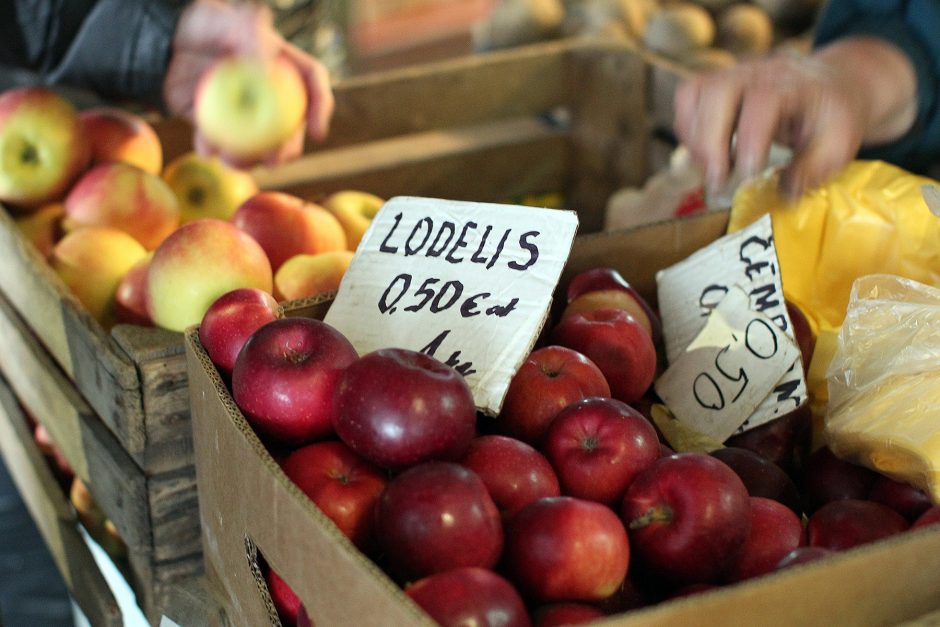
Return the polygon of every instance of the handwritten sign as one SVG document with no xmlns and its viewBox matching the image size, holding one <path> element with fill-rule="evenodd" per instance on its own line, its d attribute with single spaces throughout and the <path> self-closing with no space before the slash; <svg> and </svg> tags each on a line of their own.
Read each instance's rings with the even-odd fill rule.
<svg viewBox="0 0 940 627">
<path fill-rule="evenodd" d="M 498 414 L 511 377 L 527 355 L 546 319 L 553 292 L 569 254 L 578 223 L 575 212 L 516 206 L 397 196 L 386 203 L 372 221 L 347 271 L 325 321 L 346 335 L 361 355 L 388 346 L 422 351 L 448 364 L 463 374 L 473 393 L 478 409 L 492 415 Z"/>
<path fill-rule="evenodd" d="M 722 441 L 733 435 L 752 414 L 800 354 L 792 340 L 769 317 L 750 309 L 748 295 L 736 285 L 727 294 L 709 316 L 704 327 L 679 358 L 675 360 L 656 382 L 655 389 L 676 417 L 703 434 Z"/>
<path fill-rule="evenodd" d="M 735 285 L 739 287 L 748 295 L 748 309 L 763 314 L 795 342 L 795 335 L 786 308 L 770 217 L 766 215 L 744 229 L 721 238 L 682 261 L 657 274 L 658 295 L 668 362 L 674 363 L 704 328 L 709 316 Z M 738 432 L 766 423 L 803 405 L 807 392 L 802 365 L 798 354 L 754 412 L 739 428 Z"/>
</svg>

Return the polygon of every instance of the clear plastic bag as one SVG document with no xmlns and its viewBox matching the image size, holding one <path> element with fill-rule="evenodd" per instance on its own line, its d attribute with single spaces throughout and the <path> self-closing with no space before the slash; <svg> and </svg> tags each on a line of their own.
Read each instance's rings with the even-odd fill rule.
<svg viewBox="0 0 940 627">
<path fill-rule="evenodd" d="M 829 400 L 824 429 L 826 441 L 837 456 L 925 489 L 935 502 L 940 502 L 940 289 L 898 276 L 881 274 L 861 277 L 854 282 L 845 316 L 827 376 Z"/>
</svg>

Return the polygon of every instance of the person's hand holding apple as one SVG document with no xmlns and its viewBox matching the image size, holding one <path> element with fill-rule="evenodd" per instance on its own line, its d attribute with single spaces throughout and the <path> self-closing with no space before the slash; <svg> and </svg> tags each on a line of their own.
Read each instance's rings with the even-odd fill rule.
<svg viewBox="0 0 940 627">
<path fill-rule="evenodd" d="M 245 166 L 260 162 L 271 164 L 295 158 L 301 153 L 305 133 L 318 142 L 326 136 L 334 106 L 328 71 L 322 64 L 283 39 L 274 27 L 271 11 L 259 3 L 228 3 L 221 0 L 196 0 L 183 11 L 174 36 L 171 55 L 163 87 L 164 99 L 169 111 L 194 121 L 196 126 L 194 143 L 201 154 L 216 154 L 232 164 Z"/>
</svg>

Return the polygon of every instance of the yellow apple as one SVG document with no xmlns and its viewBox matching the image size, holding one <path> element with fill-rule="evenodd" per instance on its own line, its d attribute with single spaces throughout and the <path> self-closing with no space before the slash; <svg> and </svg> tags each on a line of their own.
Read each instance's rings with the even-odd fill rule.
<svg viewBox="0 0 940 627">
<path fill-rule="evenodd" d="M 88 167 L 90 153 L 76 109 L 61 96 L 45 88 L 34 87 L 9 90 L 0 95 L 0 201 L 18 209 L 28 210 L 62 198 L 75 178 Z"/>
<path fill-rule="evenodd" d="M 162 177 L 177 197 L 179 204 L 182 224 L 203 218 L 230 219 L 238 207 L 251 196 L 258 192 L 257 184 L 249 173 L 226 165 L 220 158 L 203 156 L 191 151 L 178 157 L 165 167 Z"/>
<path fill-rule="evenodd" d="M 66 234 L 54 247 L 50 262 L 63 281 L 95 319 L 108 329 L 114 322 L 114 301 L 117 288 L 122 278 L 135 264 L 146 256 L 147 252 L 141 244 L 127 233 L 111 227 L 85 227 Z"/>
<path fill-rule="evenodd" d="M 196 87 L 194 106 L 196 128 L 205 140 L 231 160 L 248 163 L 259 160 L 295 134 L 304 122 L 308 101 L 306 87 L 298 71 L 290 61 L 283 57 L 267 60 L 250 56 L 227 56 L 213 63 L 201 76 Z"/>
<path fill-rule="evenodd" d="M 297 255 L 284 262 L 274 276 L 274 294 L 278 301 L 295 300 L 338 290 L 341 281 L 353 257 L 352 251 L 333 251 L 313 255 L 303 254 Z"/>
<path fill-rule="evenodd" d="M 271 294 L 273 279 L 270 263 L 264 251 L 254 239 L 227 221 L 207 218 L 188 223 L 180 227 L 158 247 L 154 253 L 147 276 L 147 303 L 151 319 L 156 325 L 170 330 L 181 331 L 200 322 L 209 306 L 224 293 L 243 287 L 255 287 Z"/>
<path fill-rule="evenodd" d="M 55 202 L 43 206 L 28 214 L 18 214 L 14 216 L 15 223 L 26 238 L 31 241 L 45 258 L 49 257 L 56 243 L 60 239 L 62 232 L 61 222 L 64 217 L 64 205 L 60 202 Z"/>
<path fill-rule="evenodd" d="M 140 116 L 122 109 L 101 106 L 84 110 L 80 114 L 80 119 L 91 147 L 93 164 L 117 161 L 135 165 L 152 174 L 159 174 L 162 168 L 163 160 L 162 146 L 160 140 L 152 126 Z"/>
<path fill-rule="evenodd" d="M 355 190 L 342 190 L 332 194 L 323 201 L 322 206 L 328 210 L 339 220 L 346 234 L 348 248 L 353 251 L 357 249 L 362 237 L 385 200 L 371 193 Z"/>
<path fill-rule="evenodd" d="M 153 250 L 172 232 L 178 227 L 180 218 L 178 202 L 173 192 L 162 179 L 128 163 L 113 162 L 99 165 L 86 172 L 74 185 L 65 200 L 66 215 L 63 225 L 66 232 L 85 226 L 107 226 L 123 230 L 134 237 L 149 250 Z"/>
<path fill-rule="evenodd" d="M 267 254 L 274 272 L 288 259 L 299 254 L 313 254 L 347 249 L 346 235 L 339 221 L 325 208 L 288 193 L 264 191 L 254 195 L 243 203 L 236 211 L 231 220 L 233 224 L 254 238 Z"/>
</svg>

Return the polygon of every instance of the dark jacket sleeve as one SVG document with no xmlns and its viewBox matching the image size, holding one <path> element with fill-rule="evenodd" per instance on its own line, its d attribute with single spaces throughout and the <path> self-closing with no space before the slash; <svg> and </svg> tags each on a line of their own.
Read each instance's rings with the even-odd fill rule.
<svg viewBox="0 0 940 627">
<path fill-rule="evenodd" d="M 825 7 L 816 28 L 814 45 L 820 46 L 833 40 L 852 35 L 870 35 L 880 37 L 894 44 L 908 56 L 915 70 L 917 81 L 918 112 L 913 127 L 905 136 L 890 144 L 864 147 L 859 157 L 885 160 L 917 172 L 923 172 L 934 162 L 940 160 L 940 64 L 940 4 L 934 0 L 833 0 Z"/>
<path fill-rule="evenodd" d="M 32 76 L 38 83 L 88 89 L 110 100 L 131 100 L 162 107 L 162 86 L 170 54 L 173 35 L 184 3 L 172 0 L 5 0 L 0 3 L 0 64 L 5 72 L 22 82 L 24 76 Z"/>
</svg>

